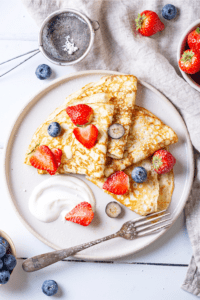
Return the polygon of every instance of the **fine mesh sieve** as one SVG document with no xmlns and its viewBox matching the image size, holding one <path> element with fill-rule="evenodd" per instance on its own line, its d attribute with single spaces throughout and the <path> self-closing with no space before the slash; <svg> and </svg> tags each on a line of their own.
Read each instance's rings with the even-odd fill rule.
<svg viewBox="0 0 200 300">
<path fill-rule="evenodd" d="M 1 77 L 8 73 L 14 69 L 40 52 L 50 61 L 55 64 L 67 66 L 80 62 L 89 52 L 93 44 L 95 32 L 100 28 L 98 21 L 92 21 L 87 17 L 77 10 L 65 8 L 64 10 L 60 10 L 53 13 L 46 18 L 42 24 L 39 34 L 39 48 L 28 52 L 1 63 L 0 64 L 1 65 L 18 58 L 28 54 L 33 53 L 32 55 L 17 65 L 0 76 Z M 73 53 L 66 51 L 66 43 L 67 39 L 71 45 L 75 45 L 76 49 Z"/>
</svg>

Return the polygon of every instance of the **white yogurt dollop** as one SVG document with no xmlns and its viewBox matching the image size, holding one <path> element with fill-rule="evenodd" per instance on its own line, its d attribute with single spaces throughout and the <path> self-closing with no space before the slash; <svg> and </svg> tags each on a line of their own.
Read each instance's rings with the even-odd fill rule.
<svg viewBox="0 0 200 300">
<path fill-rule="evenodd" d="M 66 176 L 54 176 L 44 181 L 37 186 L 34 189 L 29 200 L 29 209 L 32 215 L 36 217 L 39 220 L 45 222 L 52 222 L 56 220 L 61 215 L 62 219 L 65 220 L 65 215 L 81 202 L 87 202 L 91 204 L 93 212 L 95 211 L 95 199 L 93 194 L 91 190 L 87 184 L 81 180 L 75 177 L 71 176 Z"/>
</svg>

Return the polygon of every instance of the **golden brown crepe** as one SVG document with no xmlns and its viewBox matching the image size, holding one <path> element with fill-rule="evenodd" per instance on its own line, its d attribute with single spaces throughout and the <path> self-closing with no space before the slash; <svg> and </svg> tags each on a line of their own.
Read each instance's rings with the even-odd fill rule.
<svg viewBox="0 0 200 300">
<path fill-rule="evenodd" d="M 166 125 L 159 119 L 154 115 L 147 110 L 136 105 L 133 112 L 132 123 L 125 150 L 123 159 L 117 160 L 115 159 L 111 160 L 107 159 L 107 164 L 105 172 L 106 177 L 119 170 L 123 170 L 134 163 L 136 163 L 152 155 L 154 152 L 178 141 L 178 138 L 176 134 L 170 127 Z"/>
<path fill-rule="evenodd" d="M 38 145 L 47 145 L 50 149 L 57 148 L 62 149 L 62 155 L 61 164 L 57 171 L 58 174 L 65 173 L 70 173 L 85 174 L 99 178 L 103 177 L 105 168 L 108 139 L 108 133 L 107 135 L 108 128 L 112 123 L 114 108 L 113 104 L 105 103 L 87 104 L 94 110 L 94 116 L 91 124 L 94 124 L 98 128 L 99 132 L 97 142 L 93 148 L 88 149 L 78 142 L 73 134 L 73 130 L 76 126 L 72 122 L 66 112 L 65 108 L 57 109 L 55 111 L 36 131 L 28 148 L 25 159 L 26 164 L 30 165 L 29 158 L 30 157 L 29 153 Z M 47 129 L 51 122 L 57 122 L 61 125 L 62 131 L 60 136 L 54 137 L 49 136 Z M 47 172 L 39 170 L 39 174 L 44 174 Z M 104 118 L 101 118 L 103 114 Z M 82 103 L 84 103 L 83 99 Z"/>
<path fill-rule="evenodd" d="M 115 107 L 113 119 L 113 123 L 118 123 L 124 126 L 125 132 L 124 136 L 120 139 L 113 139 L 109 137 L 108 144 L 108 148 L 107 155 L 111 157 L 119 159 L 123 157 L 123 155 L 132 121 L 132 114 L 135 102 L 136 95 L 137 89 L 137 78 L 132 75 L 114 75 L 110 76 L 106 76 L 102 78 L 97 82 L 88 84 L 79 91 L 73 94 L 66 98 L 65 104 L 70 105 L 74 105 L 80 103 L 83 98 L 94 96 L 97 94 L 105 93 L 109 94 L 110 101 Z"/>
</svg>

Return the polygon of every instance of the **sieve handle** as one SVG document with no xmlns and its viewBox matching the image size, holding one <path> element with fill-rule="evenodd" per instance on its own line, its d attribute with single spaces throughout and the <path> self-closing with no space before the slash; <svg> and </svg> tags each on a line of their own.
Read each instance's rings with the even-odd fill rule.
<svg viewBox="0 0 200 300">
<path fill-rule="evenodd" d="M 100 26 L 99 22 L 96 20 L 90 20 L 91 23 L 94 31 L 95 31 L 99 30 Z M 95 26 L 94 23 L 98 24 Z"/>
<path fill-rule="evenodd" d="M 35 49 L 35 50 L 30 51 L 20 55 L 8 60 L 1 63 L 0 64 L 1 65 L 2 65 L 18 58 L 26 55 L 30 53 L 36 52 L 34 54 L 28 57 L 28 58 L 21 62 L 17 65 L 12 68 L 4 73 L 0 75 L 0 77 L 2 77 L 16 68 L 31 58 L 40 52 L 40 50 L 39 49 Z"/>
</svg>

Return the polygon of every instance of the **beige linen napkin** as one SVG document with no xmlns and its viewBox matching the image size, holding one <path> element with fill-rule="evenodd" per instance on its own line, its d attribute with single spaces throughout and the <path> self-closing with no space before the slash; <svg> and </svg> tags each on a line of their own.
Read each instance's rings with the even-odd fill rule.
<svg viewBox="0 0 200 300">
<path fill-rule="evenodd" d="M 93 69 L 101 69 L 114 70 L 132 74 L 156 87 L 159 90 L 179 109 L 187 125 L 194 147 L 200 152 L 200 94 L 188 85 L 177 73 L 179 73 L 176 60 L 176 51 L 180 37 L 187 26 L 197 19 L 200 11 L 199 4 L 199 0 L 180 0 L 172 1 L 178 9 L 179 13 L 175 20 L 168 21 L 164 20 L 161 15 L 161 8 L 169 2 L 165 0 L 143 0 L 138 1 L 122 0 L 55 0 L 48 1 L 43 0 L 22 0 L 22 1 L 39 26 L 40 26 L 45 17 L 56 10 L 68 7 L 77 9 L 87 15 L 90 19 L 99 21 L 100 25 L 100 30 L 96 32 L 96 36 L 93 48 L 88 56 L 81 62 L 75 65 L 76 70 Z M 193 255 L 184 284 L 182 288 L 200 297 L 200 203 L 198 200 L 200 189 L 200 174 L 198 170 L 190 198 L 186 206 L 187 227 L 193 250 Z M 133 32 L 133 23 L 138 14 L 144 10 L 152 10 L 158 13 L 166 27 L 164 31 L 159 33 L 152 37 L 147 37 L 135 36 Z M 196 160 L 199 171 L 200 165 L 200 160 L 197 156 Z"/>
</svg>

